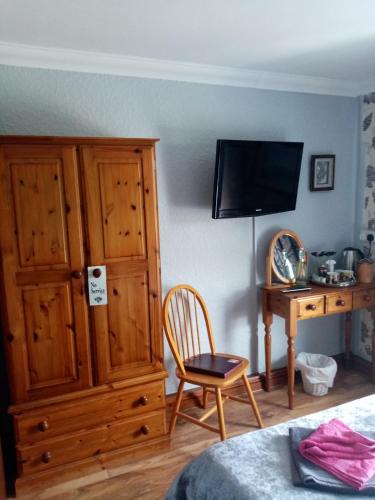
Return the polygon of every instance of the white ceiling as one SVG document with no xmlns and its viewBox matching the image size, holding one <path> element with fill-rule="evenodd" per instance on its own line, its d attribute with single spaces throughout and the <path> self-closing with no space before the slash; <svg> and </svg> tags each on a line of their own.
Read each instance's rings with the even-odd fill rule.
<svg viewBox="0 0 375 500">
<path fill-rule="evenodd" d="M 78 70 L 224 84 L 350 95 L 355 95 L 375 89 L 375 0 L 73 0 L 0 0 L 0 63 L 28 66 Z"/>
</svg>

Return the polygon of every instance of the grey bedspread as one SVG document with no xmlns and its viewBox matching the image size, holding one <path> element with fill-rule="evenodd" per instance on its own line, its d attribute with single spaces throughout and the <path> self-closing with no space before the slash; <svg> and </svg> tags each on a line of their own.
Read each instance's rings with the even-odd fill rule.
<svg viewBox="0 0 375 500">
<path fill-rule="evenodd" d="M 292 482 L 291 461 L 288 438 L 289 427 L 306 427 L 313 428 L 333 418 L 339 418 L 355 430 L 375 431 L 375 394 L 361 399 L 268 428 L 248 433 L 216 444 L 212 446 L 186 466 L 174 481 L 166 495 L 166 500 L 287 500 L 291 499 L 306 500 L 364 498 L 375 498 L 368 496 L 354 497 L 350 495 L 321 492 L 294 486 Z"/>
</svg>

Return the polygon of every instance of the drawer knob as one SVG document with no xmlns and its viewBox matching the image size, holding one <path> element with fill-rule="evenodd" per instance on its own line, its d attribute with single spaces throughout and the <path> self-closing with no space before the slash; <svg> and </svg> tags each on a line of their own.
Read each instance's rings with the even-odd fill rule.
<svg viewBox="0 0 375 500">
<path fill-rule="evenodd" d="M 342 299 L 340 299 L 336 301 L 336 305 L 339 306 L 343 306 L 345 305 L 345 301 Z"/>
<path fill-rule="evenodd" d="M 138 401 L 140 405 L 145 406 L 149 403 L 149 400 L 147 396 L 145 395 L 144 395 L 140 397 Z"/>
<path fill-rule="evenodd" d="M 38 431 L 43 432 L 47 431 L 49 429 L 49 425 L 47 420 L 42 420 L 44 421 L 39 422 L 37 426 L 38 430 Z"/>
<path fill-rule="evenodd" d="M 316 304 L 308 304 L 306 307 L 307 310 L 315 311 L 317 307 Z"/>
<path fill-rule="evenodd" d="M 72 272 L 72 277 L 75 279 L 80 279 L 82 276 L 82 272 L 78 270 L 76 270 Z"/>
<path fill-rule="evenodd" d="M 147 425 L 143 425 L 141 428 L 141 433 L 145 435 L 149 434 L 150 430 L 149 426 Z"/>
<path fill-rule="evenodd" d="M 47 451 L 48 452 L 43 453 L 42 458 L 42 462 L 45 463 L 49 463 L 51 461 L 52 457 L 52 456 L 51 452 Z"/>
<path fill-rule="evenodd" d="M 365 295 L 364 294 L 363 299 L 365 302 L 370 302 L 371 299 L 369 295 Z"/>
</svg>

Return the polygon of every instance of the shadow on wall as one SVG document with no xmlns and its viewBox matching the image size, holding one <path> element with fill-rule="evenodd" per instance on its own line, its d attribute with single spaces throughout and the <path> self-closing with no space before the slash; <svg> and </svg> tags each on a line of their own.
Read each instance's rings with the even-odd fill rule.
<svg viewBox="0 0 375 500">
<path fill-rule="evenodd" d="M 269 249 L 269 245 L 273 237 L 281 228 L 276 226 L 269 228 L 263 232 L 260 238 L 258 238 L 255 230 L 256 224 L 256 218 L 252 218 L 252 226 L 251 251 L 249 255 L 250 263 L 249 289 L 237 292 L 231 295 L 226 302 L 225 327 L 226 334 L 230 338 L 231 332 L 235 330 L 235 323 L 246 317 L 249 328 L 249 353 L 243 353 L 244 356 L 250 358 L 250 373 L 258 373 L 260 368 L 259 357 L 259 352 L 264 349 L 264 333 L 262 317 L 262 298 L 261 293 L 265 280 L 265 259 Z"/>
<path fill-rule="evenodd" d="M 258 306 L 256 289 L 252 287 L 250 288 L 233 294 L 226 300 L 225 321 L 225 328 L 226 336 L 230 342 L 231 338 L 231 334 L 236 330 L 235 326 L 238 321 L 242 321 L 242 318 L 246 318 L 249 329 L 245 334 L 249 334 L 249 352 L 239 353 L 241 355 L 250 359 L 250 373 L 254 373 L 258 371 L 258 355 L 257 316 Z M 228 346 L 228 352 L 230 349 Z"/>
<path fill-rule="evenodd" d="M 171 143 L 168 139 L 168 134 L 164 132 L 161 136 L 167 139 L 162 139 L 158 147 L 158 169 L 162 171 L 162 177 L 164 184 L 164 191 L 167 197 L 168 205 L 211 210 L 215 163 L 216 145 L 215 141 L 203 144 L 198 141 L 193 143 L 189 141 L 178 143 Z"/>
<path fill-rule="evenodd" d="M 113 135 L 113 131 L 101 129 L 99 123 L 96 125 L 92 124 L 92 117 L 84 116 L 81 111 L 79 116 L 74 116 L 70 110 L 68 111 L 62 107 L 58 108 L 58 101 L 55 107 L 47 106 L 42 102 L 38 103 L 30 99 L 18 102 L 17 109 L 6 104 L 2 104 L 1 112 L 0 129 L 2 133 L 7 134 L 25 135 L 68 136 L 82 136 L 109 137 Z"/>
</svg>

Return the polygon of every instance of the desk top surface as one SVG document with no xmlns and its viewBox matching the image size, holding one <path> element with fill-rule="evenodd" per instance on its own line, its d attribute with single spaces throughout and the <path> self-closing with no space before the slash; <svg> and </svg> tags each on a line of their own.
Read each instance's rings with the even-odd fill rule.
<svg viewBox="0 0 375 500">
<path fill-rule="evenodd" d="M 359 283 L 355 285 L 347 287 L 335 287 L 321 286 L 313 284 L 307 284 L 312 290 L 304 291 L 298 291 L 285 293 L 281 291 L 286 288 L 288 288 L 288 285 L 280 284 L 276 284 L 272 286 L 264 286 L 263 289 L 266 293 L 271 294 L 279 294 L 288 300 L 302 299 L 316 296 L 327 295 L 333 295 L 338 294 L 359 292 L 364 291 L 375 290 L 375 282 L 367 284 Z"/>
</svg>

